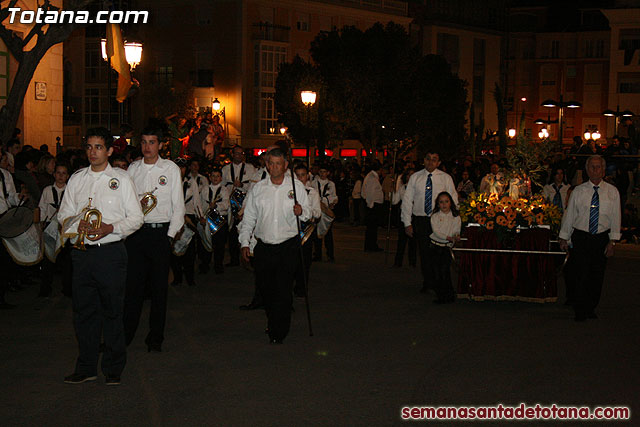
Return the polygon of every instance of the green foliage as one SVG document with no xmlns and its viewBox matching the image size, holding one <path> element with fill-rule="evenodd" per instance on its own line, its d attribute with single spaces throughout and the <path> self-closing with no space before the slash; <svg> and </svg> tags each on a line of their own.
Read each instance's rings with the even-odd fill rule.
<svg viewBox="0 0 640 427">
<path fill-rule="evenodd" d="M 523 132 L 517 136 L 515 146 L 508 148 L 506 152 L 507 161 L 511 169 L 506 172 L 506 176 L 507 182 L 514 178 L 519 178 L 522 180 L 529 178 L 531 182 L 541 186 L 545 185 L 539 181 L 542 173 L 545 169 L 543 160 L 553 151 L 553 145 L 545 142 L 537 142 L 525 136 Z"/>
<path fill-rule="evenodd" d="M 464 142 L 465 113 L 467 108 L 465 83 L 453 74 L 443 58 L 435 55 L 423 56 L 416 50 L 403 26 L 391 23 L 384 26 L 378 23 L 365 31 L 346 26 L 343 30 L 320 33 L 312 43 L 310 50 L 315 66 L 296 58 L 291 64 L 282 64 L 276 85 L 276 107 L 280 114 L 279 118 L 289 129 L 294 138 L 307 136 L 304 131 L 306 121 L 299 91 L 316 86 L 318 94 L 317 103 L 312 109 L 311 128 L 316 130 L 319 143 L 330 145 L 346 137 L 359 139 L 366 149 L 379 149 L 395 141 L 401 142 L 400 153 L 416 146 L 420 152 L 433 148 L 447 155 L 455 153 Z"/>
</svg>

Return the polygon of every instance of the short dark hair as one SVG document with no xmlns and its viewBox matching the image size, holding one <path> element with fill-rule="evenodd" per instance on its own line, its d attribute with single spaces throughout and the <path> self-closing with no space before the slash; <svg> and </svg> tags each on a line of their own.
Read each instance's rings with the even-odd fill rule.
<svg viewBox="0 0 640 427">
<path fill-rule="evenodd" d="M 68 174 L 70 171 L 70 166 L 65 162 L 57 162 L 55 166 L 54 171 L 59 167 L 64 167 L 67 171 Z"/>
<path fill-rule="evenodd" d="M 286 153 L 280 148 L 274 148 L 268 152 L 268 156 L 273 157 L 278 157 L 285 158 L 286 161 Z"/>
<path fill-rule="evenodd" d="M 211 174 L 215 173 L 219 173 L 222 174 L 222 172 L 220 168 L 216 166 L 212 167 L 209 173 Z"/>
<path fill-rule="evenodd" d="M 87 130 L 86 137 L 87 141 L 91 137 L 97 137 L 103 139 L 106 149 L 112 148 L 113 138 L 109 130 L 104 127 L 97 127 L 95 128 L 91 128 Z"/>
<path fill-rule="evenodd" d="M 155 135 L 158 139 L 159 142 L 161 142 L 164 136 L 164 134 L 161 128 L 157 126 L 149 125 L 142 130 L 141 135 L 149 135 L 151 136 Z"/>
<path fill-rule="evenodd" d="M 453 216 L 455 217 L 459 215 L 459 212 L 452 197 L 448 192 L 444 191 L 439 193 L 435 200 L 435 205 L 433 210 L 433 214 L 439 211 L 438 199 L 442 196 L 445 196 L 449 198 L 451 206 L 450 209 Z"/>
<path fill-rule="evenodd" d="M 17 144 L 20 144 L 20 141 L 17 139 L 10 139 L 6 144 L 6 148 L 8 149 Z"/>
<path fill-rule="evenodd" d="M 300 170 L 303 169 L 307 172 L 308 172 L 308 168 L 307 168 L 306 164 L 302 163 L 296 163 L 298 164 L 294 165 L 294 171 Z"/>
</svg>

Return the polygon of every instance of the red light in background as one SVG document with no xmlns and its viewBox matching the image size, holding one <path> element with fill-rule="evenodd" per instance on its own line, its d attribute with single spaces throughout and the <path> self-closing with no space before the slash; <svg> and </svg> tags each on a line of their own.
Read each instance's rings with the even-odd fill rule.
<svg viewBox="0 0 640 427">
<path fill-rule="evenodd" d="M 357 149 L 341 149 L 340 152 L 340 157 L 357 157 Z"/>
<path fill-rule="evenodd" d="M 325 156 L 332 157 L 333 155 L 333 150 L 325 149 Z M 315 155 L 318 156 L 319 156 L 319 150 L 316 149 L 315 151 Z"/>
<path fill-rule="evenodd" d="M 307 150 L 305 149 L 294 149 L 296 148 L 292 149 L 292 157 L 307 157 Z"/>
<path fill-rule="evenodd" d="M 259 156 L 263 153 L 267 151 L 266 149 L 258 149 L 254 148 L 253 151 L 253 156 Z"/>
</svg>

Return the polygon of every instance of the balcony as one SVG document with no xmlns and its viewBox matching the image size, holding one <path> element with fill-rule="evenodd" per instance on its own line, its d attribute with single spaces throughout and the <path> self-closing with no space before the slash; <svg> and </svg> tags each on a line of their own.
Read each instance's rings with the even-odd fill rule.
<svg viewBox="0 0 640 427">
<path fill-rule="evenodd" d="M 252 39 L 262 41 L 271 41 L 288 43 L 290 40 L 290 26 L 277 25 L 266 22 L 253 23 L 252 30 Z"/>
<path fill-rule="evenodd" d="M 408 16 L 408 5 L 406 1 L 392 0 L 314 0 L 323 3 L 351 7 L 386 13 L 401 16 Z"/>
</svg>

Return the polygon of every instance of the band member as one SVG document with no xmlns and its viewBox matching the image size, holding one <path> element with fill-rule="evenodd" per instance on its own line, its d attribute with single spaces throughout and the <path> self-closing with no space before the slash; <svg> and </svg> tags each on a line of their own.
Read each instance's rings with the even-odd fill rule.
<svg viewBox="0 0 640 427">
<path fill-rule="evenodd" d="M 189 179 L 193 179 L 198 185 L 198 190 L 201 191 L 208 187 L 209 183 L 208 179 L 204 175 L 200 174 L 200 168 L 201 166 L 199 158 L 192 158 L 189 162 L 189 172 L 187 176 Z"/>
<path fill-rule="evenodd" d="M 12 206 L 17 206 L 20 202 L 21 196 L 16 191 L 15 185 L 12 177 L 8 170 L 4 169 L 0 169 L 0 216 L 9 210 Z M 15 308 L 15 305 L 7 303 L 5 299 L 5 295 L 9 285 L 9 280 L 13 278 L 16 266 L 11 258 L 4 245 L 0 243 L 0 268 L 2 272 L 0 275 L 0 309 L 6 309 Z M 7 152 L 2 152 L 3 161 L 6 161 Z M 23 190 L 22 196 L 26 196 L 26 190 Z"/>
<path fill-rule="evenodd" d="M 562 250 L 568 250 L 568 239 L 572 241 L 571 257 L 574 261 L 572 270 L 577 276 L 573 283 L 575 287 L 573 291 L 575 316 L 576 321 L 584 321 L 588 318 L 593 319 L 597 318 L 595 311 L 600 299 L 607 259 L 613 255 L 615 242 L 620 239 L 621 218 L 619 193 L 616 187 L 603 180 L 606 168 L 605 160 L 599 155 L 589 156 L 586 162 L 586 169 L 589 180 L 575 188 L 571 194 L 568 206 L 564 214 L 559 235 L 559 243 Z"/>
<path fill-rule="evenodd" d="M 133 341 L 140 319 L 145 293 L 145 285 L 149 285 L 151 292 L 149 331 L 145 339 L 149 351 L 160 351 L 164 338 L 166 315 L 168 280 L 172 241 L 184 223 L 184 202 L 181 184 L 180 170 L 174 162 L 159 157 L 159 151 L 162 147 L 163 134 L 159 128 L 147 127 L 142 131 L 141 144 L 143 159 L 133 162 L 127 171 L 136 186 L 138 203 L 144 203 L 143 209 L 150 209 L 154 197 L 157 204 L 144 217 L 144 222 L 141 228 L 127 239 L 126 245 L 129 258 L 124 318 L 126 345 Z"/>
<path fill-rule="evenodd" d="M 251 181 L 252 185 L 264 179 L 268 176 L 268 172 L 266 168 L 266 156 L 267 154 L 268 153 L 264 152 L 259 156 L 258 161 L 259 161 L 260 167 L 256 169 L 253 177 Z"/>
<path fill-rule="evenodd" d="M 106 378 L 106 385 L 118 385 L 126 360 L 126 350 L 122 316 L 127 274 L 127 251 L 122 240 L 142 226 L 143 216 L 133 182 L 124 170 L 110 167 L 108 159 L 112 152 L 112 137 L 106 128 L 89 129 L 86 136 L 86 151 L 90 166 L 79 170 L 70 178 L 57 217 L 60 223 L 65 224 L 65 220 L 82 214 L 84 208 L 89 205 L 100 212 L 102 219 L 81 217 L 76 232 L 88 234 L 85 240 L 86 250 L 73 249 L 71 254 L 73 266 L 73 312 L 74 324 L 79 347 L 79 354 L 74 373 L 64 378 L 66 383 L 76 384 L 96 380 L 101 335 L 105 343 L 102 359 L 102 371 Z"/>
<path fill-rule="evenodd" d="M 568 197 L 567 192 L 568 194 L 569 185 L 565 182 L 564 171 L 562 168 L 555 168 L 554 173 L 549 183 L 543 187 L 543 194 L 546 200 L 559 208 L 561 212 L 567 207 Z"/>
<path fill-rule="evenodd" d="M 364 179 L 362 186 L 362 197 L 364 198 L 366 205 L 365 220 L 366 226 L 364 248 L 365 252 L 379 252 L 384 250 L 377 245 L 377 230 L 383 215 L 383 208 L 384 196 L 380 180 L 384 177 L 378 174 L 385 174 L 378 161 L 374 161 L 369 172 Z"/>
<path fill-rule="evenodd" d="M 285 172 L 288 166 L 285 153 L 279 148 L 270 151 L 267 158 L 267 167 L 271 177 L 256 184 L 247 196 L 243 219 L 240 224 L 239 237 L 243 259 L 249 263 L 251 234 L 255 234 L 257 242 L 254 252 L 254 263 L 256 274 L 262 278 L 259 282 L 260 292 L 264 301 L 268 322 L 268 332 L 271 344 L 281 344 L 290 330 L 292 302 L 292 288 L 295 272 L 300 259 L 300 242 L 296 217 L 303 221 L 311 219 L 311 206 L 303 184 L 295 179 L 295 191 L 291 180 L 285 180 Z M 294 203 L 294 195 L 298 203 Z"/>
<path fill-rule="evenodd" d="M 187 163 L 182 159 L 177 159 L 176 163 L 179 167 L 181 174 L 182 184 L 181 184 L 184 203 L 184 228 L 188 227 L 197 234 L 196 229 L 198 222 L 203 215 L 203 211 L 201 205 L 201 198 L 197 183 L 195 179 L 191 178 L 186 174 L 187 168 Z M 178 256 L 171 254 L 171 267 L 174 274 L 174 280 L 172 284 L 175 286 L 181 285 L 184 270 L 188 286 L 195 286 L 194 271 L 194 267 L 196 252 L 196 236 L 194 235 L 190 242 L 184 255 Z M 176 239 L 181 235 L 181 232 L 177 232 Z"/>
<path fill-rule="evenodd" d="M 213 168 L 210 173 L 210 185 L 201 192 L 202 206 L 206 209 L 214 209 L 220 214 L 227 218 L 229 207 L 229 197 L 228 188 L 222 184 L 222 171 L 218 168 Z M 214 270 L 216 274 L 221 274 L 224 272 L 223 263 L 225 244 L 228 236 L 228 225 L 226 222 L 216 233 L 211 236 L 212 240 L 214 264 Z M 204 273 L 208 272 L 211 258 L 211 253 L 207 252 L 201 255 L 201 260 L 200 271 Z M 207 226 L 205 222 L 205 232 L 210 232 Z"/>
<path fill-rule="evenodd" d="M 316 187 L 322 203 L 331 209 L 337 204 L 338 198 L 335 185 L 333 181 L 329 180 L 329 171 L 326 165 L 321 165 L 319 169 L 319 173 L 314 182 L 314 187 Z M 332 227 L 330 225 L 324 237 L 324 243 L 326 248 L 329 261 L 334 261 L 334 251 Z M 314 260 L 318 261 L 322 261 L 322 238 L 317 237 L 314 242 L 315 252 Z"/>
<path fill-rule="evenodd" d="M 248 192 L 251 186 L 251 180 L 255 174 L 255 168 L 251 165 L 244 162 L 244 153 L 241 147 L 237 145 L 232 148 L 232 162 L 222 168 L 222 172 L 224 185 L 229 188 L 229 194 L 232 195 L 237 188 L 244 193 Z M 233 213 L 229 213 L 229 244 L 230 262 L 227 266 L 235 266 L 239 265 L 240 250 L 238 240 L 238 232 L 237 225 L 238 219 L 233 217 Z"/>
<path fill-rule="evenodd" d="M 303 252 L 304 264 L 299 264 L 296 273 L 294 291 L 294 295 L 303 298 L 306 294 L 305 284 L 308 284 L 310 267 L 312 262 L 312 256 L 314 237 L 312 235 L 303 245 Z M 309 180 L 309 172 L 305 164 L 301 163 L 294 166 L 294 172 L 296 176 L 304 185 L 311 204 L 312 216 L 311 221 L 318 221 L 321 215 L 320 197 L 317 191 Z M 315 227 L 312 233 L 316 233 Z"/>
<path fill-rule="evenodd" d="M 39 214 L 44 230 L 56 216 L 60 207 L 61 202 L 65 192 L 67 180 L 69 179 L 68 166 L 64 164 L 56 164 L 54 174 L 55 183 L 48 186 L 43 189 L 39 204 Z M 63 279 L 63 293 L 71 295 L 70 285 L 71 275 L 71 270 L 70 265 L 66 266 L 70 259 L 67 255 L 70 250 L 68 247 L 63 249 L 56 259 L 56 263 L 52 263 L 46 256 L 43 259 L 41 267 L 41 281 L 39 297 L 50 297 L 52 290 L 52 285 L 55 267 L 56 264 L 63 268 L 65 273 Z"/>
<path fill-rule="evenodd" d="M 410 238 L 415 236 L 418 246 L 420 256 L 423 279 L 423 285 L 421 292 L 425 293 L 427 289 L 433 287 L 433 261 L 429 256 L 429 237 L 433 231 L 431 226 L 430 217 L 433 212 L 437 195 L 443 192 L 449 192 L 456 208 L 458 204 L 457 193 L 451 176 L 439 169 L 440 161 L 438 153 L 427 152 L 424 161 L 425 169 L 415 173 L 410 178 L 401 204 L 401 217 L 406 233 Z"/>
</svg>

